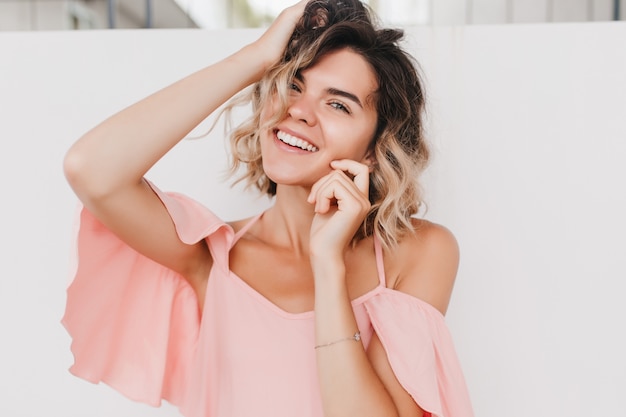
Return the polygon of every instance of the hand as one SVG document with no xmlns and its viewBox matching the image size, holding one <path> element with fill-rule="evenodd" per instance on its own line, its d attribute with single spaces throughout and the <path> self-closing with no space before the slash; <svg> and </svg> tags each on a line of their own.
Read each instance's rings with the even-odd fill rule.
<svg viewBox="0 0 626 417">
<path fill-rule="evenodd" d="M 283 10 L 267 30 L 254 44 L 263 55 L 265 62 L 266 68 L 268 68 L 280 59 L 286 47 L 290 37 L 294 30 L 297 23 L 304 13 L 305 7 L 309 0 L 301 0 L 301 1 Z"/>
<path fill-rule="evenodd" d="M 313 186 L 307 201 L 315 206 L 315 214 L 310 233 L 310 248 L 311 256 L 326 259 L 339 257 L 343 260 L 343 252 L 364 220 L 371 206 L 368 198 L 369 192 L 369 166 L 352 160 L 344 159 L 331 162 L 332 172 L 318 180 Z"/>
</svg>

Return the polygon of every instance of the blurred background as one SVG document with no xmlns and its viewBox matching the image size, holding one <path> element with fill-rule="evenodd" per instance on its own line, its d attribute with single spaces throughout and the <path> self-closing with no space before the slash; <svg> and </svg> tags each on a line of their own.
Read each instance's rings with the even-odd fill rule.
<svg viewBox="0 0 626 417">
<path fill-rule="evenodd" d="M 296 0 L 0 0 L 0 31 L 20 31 L 155 28 L 195 28 L 218 29 L 267 26 L 280 11 Z M 428 25 L 499 24 L 521 23 L 575 22 L 625 20 L 626 0 L 368 0 L 368 4 L 374 9 L 386 24 L 407 26 Z"/>
</svg>

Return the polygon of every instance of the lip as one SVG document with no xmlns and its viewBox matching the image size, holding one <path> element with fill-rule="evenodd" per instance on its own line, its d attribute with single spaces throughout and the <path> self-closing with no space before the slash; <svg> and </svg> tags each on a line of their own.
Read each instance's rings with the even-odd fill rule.
<svg viewBox="0 0 626 417">
<path fill-rule="evenodd" d="M 306 136 L 288 128 L 280 126 L 272 130 L 272 135 L 274 140 L 281 149 L 284 149 L 292 152 L 308 154 L 316 153 L 318 151 L 314 152 L 309 151 L 296 147 L 292 146 L 278 139 L 277 135 L 278 131 L 281 131 L 295 137 L 303 140 L 309 143 L 319 150 L 320 149 L 317 143 Z"/>
</svg>

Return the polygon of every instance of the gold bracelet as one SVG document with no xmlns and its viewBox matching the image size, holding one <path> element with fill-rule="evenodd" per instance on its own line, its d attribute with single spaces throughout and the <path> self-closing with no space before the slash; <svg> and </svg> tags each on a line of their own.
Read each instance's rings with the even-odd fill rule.
<svg viewBox="0 0 626 417">
<path fill-rule="evenodd" d="M 325 347 L 339 343 L 346 341 L 354 340 L 354 341 L 358 342 L 361 340 L 361 336 L 359 331 L 357 331 L 353 336 L 344 338 L 331 342 L 324 344 L 322 344 L 315 346 L 315 349 Z"/>
</svg>

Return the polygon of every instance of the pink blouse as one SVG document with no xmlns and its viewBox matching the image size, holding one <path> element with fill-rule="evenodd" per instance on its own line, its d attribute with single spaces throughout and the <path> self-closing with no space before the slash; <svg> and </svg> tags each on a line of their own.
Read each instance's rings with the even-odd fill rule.
<svg viewBox="0 0 626 417">
<path fill-rule="evenodd" d="M 131 399 L 158 406 L 163 398 L 178 406 L 185 417 L 323 417 L 316 367 L 313 311 L 296 314 L 284 311 L 252 288 L 229 269 L 229 251 L 246 229 L 234 234 L 233 229 L 196 201 L 177 193 L 164 193 L 152 186 L 171 216 L 181 241 L 191 244 L 205 238 L 215 261 L 207 285 L 204 311 L 200 313 L 195 292 L 181 276 L 131 249 L 83 208 L 77 238 L 78 258 L 76 274 L 67 292 L 67 304 L 63 323 L 73 339 L 72 346 L 75 362 L 70 372 L 93 383 L 105 382 Z M 382 249 L 375 243 L 379 283 L 378 287 L 351 302 L 366 349 L 374 331 L 378 335 L 398 380 L 422 408 L 436 417 L 469 417 L 473 415 L 462 372 L 443 315 L 432 306 L 414 297 L 385 287 Z"/>
</svg>

